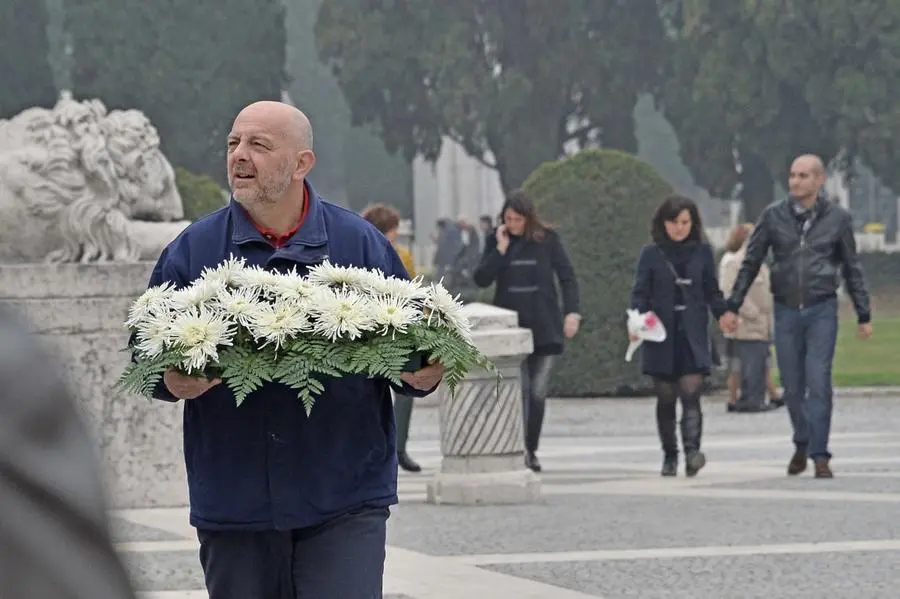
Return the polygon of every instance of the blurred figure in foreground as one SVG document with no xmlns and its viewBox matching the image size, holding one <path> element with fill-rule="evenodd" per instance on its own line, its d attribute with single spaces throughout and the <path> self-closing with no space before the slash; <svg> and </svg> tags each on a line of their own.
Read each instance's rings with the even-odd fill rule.
<svg viewBox="0 0 900 599">
<path fill-rule="evenodd" d="M 400 214 L 393 208 L 383 204 L 375 204 L 365 209 L 361 214 L 364 219 L 371 223 L 390 241 L 401 260 L 410 277 L 414 278 L 417 276 L 413 257 L 409 249 L 397 243 L 397 239 L 400 223 Z M 410 457 L 406 450 L 413 406 L 413 397 L 394 391 L 394 407 L 397 435 L 397 454 L 399 466 L 407 472 L 420 472 L 422 467 Z"/>
<path fill-rule="evenodd" d="M 131 584 L 112 544 L 94 443 L 57 366 L 12 314 L 0 309 L 0 597 L 14 599 L 135 599 Z"/>
</svg>

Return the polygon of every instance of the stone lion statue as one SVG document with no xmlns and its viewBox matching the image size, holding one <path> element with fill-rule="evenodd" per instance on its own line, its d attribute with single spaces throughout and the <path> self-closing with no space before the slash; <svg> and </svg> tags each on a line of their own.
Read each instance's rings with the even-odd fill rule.
<svg viewBox="0 0 900 599">
<path fill-rule="evenodd" d="M 160 150 L 158 133 L 143 113 L 135 110 L 108 110 L 98 99 L 77 101 L 64 91 L 53 109 L 30 108 L 7 120 L 0 120 L 0 215 L 2 226 L 0 237 L 0 262 L 129 262 L 155 258 L 159 251 L 187 225 L 172 166 Z"/>
</svg>

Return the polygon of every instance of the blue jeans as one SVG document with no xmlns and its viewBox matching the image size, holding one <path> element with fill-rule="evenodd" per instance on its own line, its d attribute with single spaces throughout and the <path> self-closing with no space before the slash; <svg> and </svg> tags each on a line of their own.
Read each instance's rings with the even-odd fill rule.
<svg viewBox="0 0 900 599">
<path fill-rule="evenodd" d="M 197 530 L 201 545 L 200 558 L 210 599 L 381 599 L 386 537 L 386 522 L 389 516 L 389 508 L 375 508 L 347 514 L 315 527 L 291 531 L 268 531 L 258 532 Z"/>
<path fill-rule="evenodd" d="M 811 459 L 831 458 L 828 447 L 833 405 L 832 370 L 838 327 L 838 309 L 836 297 L 799 310 L 775 303 L 775 343 L 777 362 L 784 391 L 783 398 L 788 408 L 794 432 L 793 441 L 798 450 L 806 451 Z"/>
<path fill-rule="evenodd" d="M 523 397 L 523 410 L 525 434 L 525 449 L 532 453 L 537 451 L 543 423 L 550 376 L 556 356 L 550 355 L 537 355 L 531 354 L 522 362 L 521 371 L 521 385 Z"/>
</svg>

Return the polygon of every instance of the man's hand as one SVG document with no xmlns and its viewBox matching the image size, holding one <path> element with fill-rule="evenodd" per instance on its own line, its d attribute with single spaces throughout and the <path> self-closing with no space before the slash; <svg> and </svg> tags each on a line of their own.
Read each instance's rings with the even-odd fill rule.
<svg viewBox="0 0 900 599">
<path fill-rule="evenodd" d="M 400 374 L 403 381 L 415 389 L 422 391 L 427 391 L 435 387 L 442 379 L 445 369 L 444 365 L 436 362 L 414 372 L 405 372 Z"/>
<path fill-rule="evenodd" d="M 505 225 L 500 225 L 496 231 L 496 247 L 498 251 L 501 255 L 505 254 L 508 249 L 510 244 L 510 240 L 509 235 L 506 229 Z"/>
<path fill-rule="evenodd" d="M 204 377 L 192 377 L 183 374 L 174 369 L 169 369 L 164 374 L 163 380 L 167 388 L 172 395 L 179 399 L 193 399 L 207 392 L 208 390 L 222 382 L 219 378 L 211 380 Z"/>
<path fill-rule="evenodd" d="M 871 323 L 862 323 L 858 325 L 857 336 L 861 339 L 869 339 L 872 335 L 873 331 Z"/>
<path fill-rule="evenodd" d="M 578 314 L 570 313 L 565 316 L 563 329 L 564 335 L 566 339 L 571 339 L 578 333 L 581 318 Z"/>
<path fill-rule="evenodd" d="M 738 317 L 732 312 L 725 312 L 719 319 L 719 326 L 724 333 L 734 333 L 738 327 Z"/>
</svg>

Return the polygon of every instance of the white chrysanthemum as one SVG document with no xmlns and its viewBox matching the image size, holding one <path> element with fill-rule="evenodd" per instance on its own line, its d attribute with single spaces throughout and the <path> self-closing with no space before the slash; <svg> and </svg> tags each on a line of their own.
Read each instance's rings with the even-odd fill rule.
<svg viewBox="0 0 900 599">
<path fill-rule="evenodd" d="M 212 310 L 205 307 L 201 307 L 184 311 L 176 316 L 171 326 L 171 336 L 173 343 L 178 345 L 182 349 L 184 356 L 183 366 L 190 371 L 203 371 L 210 362 L 218 361 L 218 347 L 232 345 L 233 338 L 236 331 L 233 323 L 228 320 L 221 312 Z"/>
<path fill-rule="evenodd" d="M 313 326 L 315 332 L 334 341 L 340 338 L 352 340 L 359 338 L 366 332 L 373 330 L 375 326 L 372 303 L 366 296 L 352 289 L 340 289 L 320 288 L 312 300 L 310 310 L 313 316 Z"/>
<path fill-rule="evenodd" d="M 172 341 L 172 326 L 171 313 L 166 310 L 159 310 L 150 313 L 140 320 L 137 325 L 135 347 L 142 356 L 149 359 L 154 359 L 160 356 L 170 345 Z"/>
<path fill-rule="evenodd" d="M 132 304 L 129 309 L 128 317 L 125 323 L 126 327 L 131 328 L 135 328 L 143 320 L 152 316 L 153 314 L 167 310 L 171 302 L 171 296 L 173 287 L 171 283 L 167 282 L 161 285 L 149 288 L 139 297 Z"/>
<path fill-rule="evenodd" d="M 205 280 L 217 282 L 230 286 L 237 286 L 241 273 L 246 269 L 245 258 L 237 258 L 232 255 L 229 259 L 214 268 L 204 268 L 201 274 L 201 278 Z"/>
<path fill-rule="evenodd" d="M 274 344 L 277 350 L 292 338 L 302 333 L 311 331 L 312 327 L 309 320 L 309 311 L 303 302 L 276 300 L 273 304 L 260 304 L 258 309 L 249 320 L 247 328 L 255 339 L 264 341 L 263 346 Z"/>
<path fill-rule="evenodd" d="M 216 305 L 227 315 L 242 325 L 248 327 L 254 316 L 260 311 L 262 304 L 258 300 L 258 293 L 254 288 L 244 287 L 232 289 L 224 289 L 220 290 L 216 297 Z"/>
<path fill-rule="evenodd" d="M 379 333 L 386 334 L 392 329 L 401 333 L 405 333 L 410 325 L 423 320 L 424 314 L 419 307 L 402 298 L 387 296 L 379 296 L 371 299 L 372 315 Z"/>
<path fill-rule="evenodd" d="M 421 286 L 417 279 L 412 281 L 393 277 L 381 277 L 380 280 L 373 281 L 369 290 L 373 295 L 393 297 L 407 302 L 418 301 L 423 301 L 427 295 L 427 288 Z"/>
<path fill-rule="evenodd" d="M 182 310 L 187 309 L 198 308 L 206 304 L 217 297 L 218 293 L 226 287 L 224 283 L 218 280 L 197 279 L 190 286 L 174 291 L 171 295 L 171 304 L 173 308 Z"/>
<path fill-rule="evenodd" d="M 430 322 L 437 318 L 438 322 L 443 325 L 455 330 L 466 339 L 471 339 L 471 324 L 462 312 L 463 304 L 458 300 L 458 296 L 454 297 L 441 284 L 433 284 L 429 287 L 425 303 L 426 308 L 431 311 L 428 317 Z"/>
<path fill-rule="evenodd" d="M 360 288 L 364 288 L 370 279 L 371 273 L 363 269 L 352 267 L 345 267 L 334 265 L 327 261 L 309 269 L 308 280 L 311 283 L 316 285 L 337 286 L 346 286 Z"/>
<path fill-rule="evenodd" d="M 272 290 L 277 296 L 286 301 L 301 302 L 311 298 L 317 287 L 294 270 L 288 273 L 280 275 L 273 282 Z"/>
<path fill-rule="evenodd" d="M 279 283 L 280 276 L 278 273 L 266 270 L 257 266 L 246 267 L 235 274 L 234 280 L 238 287 L 249 287 L 254 289 L 265 295 L 270 296 Z"/>
</svg>

